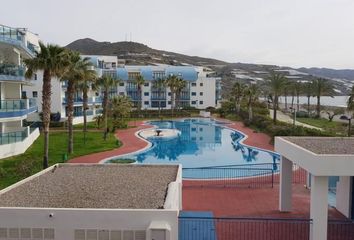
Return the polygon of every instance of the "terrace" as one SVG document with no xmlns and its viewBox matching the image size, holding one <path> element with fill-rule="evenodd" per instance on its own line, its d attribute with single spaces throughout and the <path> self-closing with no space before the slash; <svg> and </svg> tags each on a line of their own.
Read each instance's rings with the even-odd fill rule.
<svg viewBox="0 0 354 240">
<path fill-rule="evenodd" d="M 176 239 L 177 233 L 177 216 L 181 205 L 180 201 L 181 173 L 179 165 L 146 165 L 142 166 L 132 165 L 119 165 L 115 164 L 97 165 L 59 164 L 51 167 L 33 176 L 19 182 L 12 186 L 0 191 L 0 238 L 52 239 L 154 239 L 156 234 L 163 232 L 168 239 Z"/>
</svg>

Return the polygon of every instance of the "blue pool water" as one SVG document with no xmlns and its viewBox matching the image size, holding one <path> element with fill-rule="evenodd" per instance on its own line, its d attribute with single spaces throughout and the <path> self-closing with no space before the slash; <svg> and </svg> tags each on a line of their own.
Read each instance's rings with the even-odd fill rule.
<svg viewBox="0 0 354 240">
<path fill-rule="evenodd" d="M 244 137 L 242 133 L 226 128 L 227 124 L 209 119 L 198 119 L 187 119 L 172 121 L 152 121 L 148 123 L 163 129 L 177 129 L 181 132 L 180 136 L 169 139 L 153 138 L 147 139 L 152 143 L 152 147 L 140 153 L 125 155 L 117 158 L 129 158 L 134 159 L 139 163 L 182 164 L 183 168 L 195 168 L 221 166 L 258 164 L 272 165 L 278 162 L 279 158 L 276 154 L 258 149 L 252 148 L 244 145 L 238 142 Z"/>
</svg>

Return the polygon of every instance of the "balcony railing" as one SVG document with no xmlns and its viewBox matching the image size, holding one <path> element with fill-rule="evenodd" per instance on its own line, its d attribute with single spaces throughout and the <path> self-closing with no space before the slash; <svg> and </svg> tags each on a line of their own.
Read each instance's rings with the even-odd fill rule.
<svg viewBox="0 0 354 240">
<path fill-rule="evenodd" d="M 17 117 L 25 115 L 36 111 L 37 109 L 36 99 L 13 99 L 11 100 L 0 100 L 0 118 L 11 117 Z"/>
<path fill-rule="evenodd" d="M 88 104 L 97 103 L 102 103 L 102 98 L 100 97 L 91 97 L 89 98 L 88 99 Z M 74 104 L 82 104 L 83 102 L 83 98 L 81 97 L 76 97 L 78 98 L 74 98 Z M 65 105 L 67 104 L 67 98 L 65 97 L 63 98 L 62 99 L 62 104 Z"/>
<path fill-rule="evenodd" d="M 21 66 L 18 66 L 14 64 L 0 64 L 0 79 L 7 80 L 12 80 L 12 79 L 16 80 L 20 80 L 24 79 L 25 71 L 25 67 Z"/>
<path fill-rule="evenodd" d="M 27 126 L 20 130 L 11 132 L 1 133 L 0 134 L 0 145 L 10 144 L 23 141 L 31 134 L 37 129 L 37 127 L 31 126 Z"/>
<path fill-rule="evenodd" d="M 26 43 L 25 38 L 19 33 L 18 29 L 9 27 L 4 25 L 0 25 L 0 42 L 5 42 L 3 43 L 14 45 L 21 48 L 27 52 L 30 56 L 34 56 L 37 47 L 30 43 Z"/>
<path fill-rule="evenodd" d="M 78 111 L 80 112 L 74 112 L 74 117 L 79 117 L 84 116 L 84 112 L 82 111 Z M 86 113 L 87 116 L 92 116 L 93 114 L 93 110 L 87 110 Z"/>
</svg>

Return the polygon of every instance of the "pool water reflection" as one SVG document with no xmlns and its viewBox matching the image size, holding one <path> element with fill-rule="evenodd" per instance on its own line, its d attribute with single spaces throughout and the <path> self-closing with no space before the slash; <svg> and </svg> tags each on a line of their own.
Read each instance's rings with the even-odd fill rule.
<svg viewBox="0 0 354 240">
<path fill-rule="evenodd" d="M 134 159 L 139 163 L 157 163 L 166 164 L 170 163 L 177 164 L 181 164 L 185 168 L 237 165 L 250 164 L 277 163 L 279 158 L 276 154 L 266 151 L 249 147 L 239 143 L 244 136 L 240 133 L 225 127 L 225 124 L 209 119 L 184 119 L 173 121 L 152 121 L 148 123 L 163 129 L 177 129 L 182 132 L 179 136 L 171 139 L 153 138 L 147 139 L 152 143 L 152 147 L 140 153 L 124 155 L 116 158 L 129 158 Z"/>
</svg>

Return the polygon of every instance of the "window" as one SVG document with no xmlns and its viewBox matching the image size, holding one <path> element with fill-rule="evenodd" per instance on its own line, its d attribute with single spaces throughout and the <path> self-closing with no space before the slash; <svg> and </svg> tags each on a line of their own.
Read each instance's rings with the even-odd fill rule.
<svg viewBox="0 0 354 240">
<path fill-rule="evenodd" d="M 192 92 L 191 94 L 192 96 L 196 96 L 196 92 Z"/>
<path fill-rule="evenodd" d="M 197 129 L 195 128 L 191 128 L 192 133 L 193 132 L 196 132 Z"/>
<path fill-rule="evenodd" d="M 196 105 L 196 101 L 192 101 L 191 103 L 192 105 Z"/>
<path fill-rule="evenodd" d="M 203 96 L 203 92 L 200 92 L 200 96 Z"/>
<path fill-rule="evenodd" d="M 144 105 L 149 105 L 149 101 L 144 101 Z"/>
<path fill-rule="evenodd" d="M 37 74 L 34 74 L 34 80 L 37 80 Z"/>
<path fill-rule="evenodd" d="M 199 128 L 199 131 L 202 132 L 203 130 L 203 128 Z"/>
<path fill-rule="evenodd" d="M 144 92 L 144 96 L 149 96 L 149 92 Z"/>
<path fill-rule="evenodd" d="M 168 96 L 171 96 L 171 92 L 168 92 Z"/>
<path fill-rule="evenodd" d="M 203 85 L 203 83 L 200 83 L 201 88 Z"/>
<path fill-rule="evenodd" d="M 124 82 L 120 82 L 119 85 L 120 86 L 124 86 Z"/>
<path fill-rule="evenodd" d="M 26 91 L 22 91 L 22 95 L 21 93 L 23 99 L 27 98 L 27 92 Z"/>
<path fill-rule="evenodd" d="M 120 97 L 121 96 L 124 96 L 126 94 L 123 92 L 119 92 Z"/>
<path fill-rule="evenodd" d="M 192 87 L 196 87 L 197 84 L 194 82 L 192 83 L 191 84 Z"/>
<path fill-rule="evenodd" d="M 199 101 L 199 104 L 202 105 L 203 105 L 203 101 Z"/>
<path fill-rule="evenodd" d="M 144 83 L 144 86 L 147 87 L 149 86 L 149 83 Z"/>
<path fill-rule="evenodd" d="M 38 96 L 38 92 L 37 91 L 33 91 L 32 93 L 32 97 L 35 98 L 39 97 Z"/>
<path fill-rule="evenodd" d="M 168 105 L 171 105 L 171 101 L 168 101 Z"/>
</svg>

